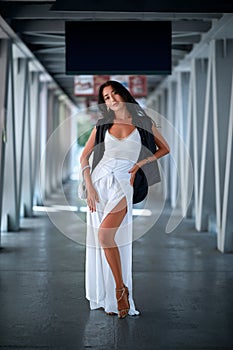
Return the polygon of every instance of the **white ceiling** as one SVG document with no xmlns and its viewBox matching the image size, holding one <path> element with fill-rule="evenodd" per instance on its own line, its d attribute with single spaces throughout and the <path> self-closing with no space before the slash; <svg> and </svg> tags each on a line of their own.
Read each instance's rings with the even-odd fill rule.
<svg viewBox="0 0 233 350">
<path fill-rule="evenodd" d="M 51 8 L 55 1 L 32 1 L 28 0 L 20 1 L 8 1 L 0 1 L 0 14 L 28 47 L 64 91 L 70 96 L 73 101 L 78 102 L 78 97 L 73 96 L 73 76 L 69 76 L 65 74 L 65 21 L 70 20 L 84 21 L 101 20 L 147 20 L 154 21 L 161 20 L 172 21 L 172 65 L 173 69 L 177 66 L 182 59 L 186 56 L 201 39 L 203 34 L 209 31 L 214 23 L 222 17 L 225 13 L 199 13 L 153 12 L 115 12 L 93 11 L 53 11 Z M 156 75 L 152 76 L 148 76 L 148 92 L 152 91 L 165 77 L 161 75 Z"/>
</svg>

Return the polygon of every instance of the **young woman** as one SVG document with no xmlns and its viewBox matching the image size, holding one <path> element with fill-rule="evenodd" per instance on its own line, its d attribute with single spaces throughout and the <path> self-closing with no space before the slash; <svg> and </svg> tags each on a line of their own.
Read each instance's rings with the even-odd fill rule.
<svg viewBox="0 0 233 350">
<path fill-rule="evenodd" d="M 90 302 L 90 309 L 103 308 L 107 314 L 118 314 L 118 318 L 124 318 L 128 315 L 138 315 L 133 299 L 132 278 L 132 212 L 133 200 L 136 189 L 134 181 L 140 168 L 149 163 L 169 153 L 169 146 L 152 121 L 126 88 L 120 83 L 116 81 L 108 81 L 99 87 L 98 105 L 103 117 L 98 121 L 87 142 L 80 158 L 81 166 L 87 189 L 87 204 L 88 208 L 87 217 L 86 260 L 86 297 Z M 153 136 L 156 151 L 143 159 L 142 145 L 145 144 L 146 138 L 143 133 L 144 125 Z M 88 163 L 92 154 L 92 164 Z"/>
</svg>

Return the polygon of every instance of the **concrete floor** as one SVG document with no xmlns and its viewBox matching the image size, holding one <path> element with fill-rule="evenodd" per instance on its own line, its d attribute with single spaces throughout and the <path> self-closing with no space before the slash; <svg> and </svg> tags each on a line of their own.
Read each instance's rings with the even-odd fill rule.
<svg viewBox="0 0 233 350">
<path fill-rule="evenodd" d="M 117 349 L 189 350 L 220 349 L 233 349 L 233 254 L 222 254 L 216 250 L 216 236 L 210 233 L 194 231 L 193 219 L 185 219 L 171 235 L 163 233 L 171 210 L 166 207 L 154 226 L 145 234 L 133 243 L 133 267 L 134 297 L 137 308 L 141 311 L 141 316 L 131 317 L 121 320 L 114 316 L 108 316 L 101 310 L 90 311 L 84 292 L 84 274 L 85 246 L 77 242 L 84 233 L 84 225 L 80 225 L 78 239 L 64 235 L 45 213 L 36 212 L 34 218 L 23 219 L 21 232 L 9 232 L 2 234 L 0 257 L 0 349 L 55 349 L 59 350 L 98 349 L 102 350 Z M 72 204 L 78 203 L 75 197 L 75 180 L 65 185 L 66 194 Z M 67 219 L 62 211 L 54 215 Z M 50 204 L 56 202 L 60 196 L 55 195 Z M 145 219 L 139 218 L 137 226 Z"/>
</svg>

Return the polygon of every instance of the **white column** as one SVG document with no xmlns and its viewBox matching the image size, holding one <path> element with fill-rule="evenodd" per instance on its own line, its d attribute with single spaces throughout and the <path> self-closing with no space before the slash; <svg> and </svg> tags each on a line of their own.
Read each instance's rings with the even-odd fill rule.
<svg viewBox="0 0 233 350">
<path fill-rule="evenodd" d="M 16 138 L 15 115 L 15 105 L 14 82 L 14 68 L 13 61 L 12 42 L 9 48 L 9 57 L 8 55 L 9 68 L 7 96 L 6 128 L 5 158 L 4 165 L 3 194 L 2 223 L 2 230 L 7 231 L 7 230 L 18 231 L 20 224 L 19 220 L 20 216 L 18 204 L 17 174 L 16 167 Z"/>
<path fill-rule="evenodd" d="M 33 205 L 36 205 L 40 203 L 39 182 L 39 176 L 40 164 L 41 152 L 40 154 L 41 148 L 41 119 L 39 98 L 40 96 L 40 84 L 39 77 L 40 73 L 36 71 L 31 71 L 31 94 L 30 92 L 31 99 L 30 109 L 31 141 L 31 146 L 32 168 L 32 177 L 33 199 Z"/>
<path fill-rule="evenodd" d="M 232 181 L 233 181 L 231 169 L 232 169 L 232 161 L 229 160 L 232 158 L 232 84 L 233 58 L 233 39 L 225 40 L 213 40 L 211 43 L 211 50 L 213 62 L 212 70 L 213 88 L 213 120 L 214 142 L 214 157 L 215 165 L 214 172 L 215 176 L 216 210 L 217 244 L 219 250 L 223 252 L 233 251 L 233 227 L 232 214 L 233 210 L 232 203 L 228 190 L 232 188 Z"/>
<path fill-rule="evenodd" d="M 47 135 L 47 125 L 48 93 L 48 88 L 47 83 L 48 82 L 45 81 L 41 82 L 40 97 L 40 108 L 39 112 L 40 118 L 40 142 L 39 140 L 40 148 L 40 154 L 39 175 L 39 193 L 38 204 L 43 204 L 44 200 L 46 197 L 46 167 L 47 155 L 46 151 Z"/>
<path fill-rule="evenodd" d="M 205 184 L 204 182 L 206 175 L 210 175 L 210 168 L 207 169 L 205 165 L 206 161 L 207 135 L 207 127 L 209 112 L 210 75 L 210 66 L 207 59 L 202 58 L 200 59 L 194 59 L 192 63 L 193 75 L 193 139 L 194 179 L 195 185 L 194 189 L 195 205 L 195 223 L 197 230 L 208 230 L 208 218 L 212 209 L 209 205 L 208 200 L 213 192 L 209 190 L 209 186 L 213 186 L 213 180 L 211 184 L 211 177 Z M 208 196 L 204 196 L 203 190 L 200 192 L 201 187 L 203 189 L 204 183 L 205 185 L 205 191 Z M 213 197 L 209 203 L 213 202 Z M 212 136 L 210 132 L 208 136 Z M 212 161 L 210 157 L 208 161 Z M 204 199 L 206 203 L 202 203 Z"/>
<path fill-rule="evenodd" d="M 169 175 L 170 183 L 171 203 L 171 207 L 174 208 L 176 207 L 177 197 L 178 184 L 177 183 L 178 180 L 177 171 L 176 165 L 174 160 L 175 159 L 177 159 L 177 151 L 178 153 L 177 144 L 177 137 L 176 139 L 174 132 L 170 137 L 170 147 L 173 151 L 174 155 L 174 159 L 172 157 L 169 157 L 170 165 L 170 177 Z M 171 124 L 172 126 L 176 127 L 176 119 L 175 117 L 177 97 L 177 85 L 176 81 L 171 81 L 170 83 L 169 81 L 168 92 L 168 120 Z"/>
<path fill-rule="evenodd" d="M 10 53 L 9 49 L 10 47 L 10 43 L 9 39 L 5 39 L 1 38 L 0 41 L 0 82 L 1 86 L 0 93 L 0 136 L 1 134 L 0 143 L 0 230 L 6 230 L 6 217 L 3 213 L 3 205 L 4 185 L 5 151 L 6 144 L 7 140 L 7 109 L 8 89 L 9 73 L 10 65 L 9 67 Z M 5 222 L 1 219 L 5 217 Z M 0 244 L 2 240 L 0 239 Z M 1 235 L 0 233 L 0 237 L 1 239 Z"/>
</svg>

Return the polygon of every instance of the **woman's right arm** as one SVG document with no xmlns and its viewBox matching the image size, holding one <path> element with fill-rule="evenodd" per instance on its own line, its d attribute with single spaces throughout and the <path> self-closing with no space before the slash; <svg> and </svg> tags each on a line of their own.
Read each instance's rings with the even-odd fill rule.
<svg viewBox="0 0 233 350">
<path fill-rule="evenodd" d="M 89 158 L 94 148 L 95 142 L 96 131 L 96 127 L 95 126 L 91 133 L 86 143 L 82 153 L 80 157 L 81 168 L 83 169 L 84 167 L 89 165 Z M 90 169 L 89 171 L 85 170 L 84 169 L 84 173 L 89 173 L 90 175 Z M 85 179 L 86 181 L 86 178 Z"/>
<path fill-rule="evenodd" d="M 83 169 L 85 168 L 83 175 L 85 179 L 87 191 L 87 203 L 91 211 L 96 211 L 96 201 L 100 201 L 98 199 L 98 195 L 94 187 L 93 186 L 91 178 L 91 173 L 89 165 L 89 158 L 94 148 L 95 144 L 96 130 L 96 126 L 92 131 L 86 143 L 82 153 L 80 157 L 81 168 Z"/>
</svg>

